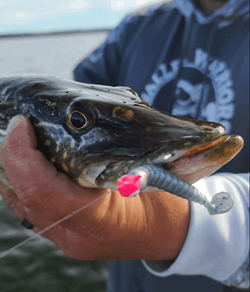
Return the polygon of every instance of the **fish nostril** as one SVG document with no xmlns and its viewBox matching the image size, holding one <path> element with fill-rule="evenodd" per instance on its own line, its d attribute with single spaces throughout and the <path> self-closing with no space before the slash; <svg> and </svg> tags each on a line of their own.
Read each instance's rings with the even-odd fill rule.
<svg viewBox="0 0 250 292">
<path fill-rule="evenodd" d="M 211 131 L 209 132 L 213 131 L 213 128 L 204 126 L 203 125 L 202 130 L 207 131 Z"/>
<path fill-rule="evenodd" d="M 225 127 L 222 125 L 218 123 L 210 123 L 209 125 L 214 131 L 214 129 L 218 131 L 219 133 L 224 134 L 225 132 Z"/>
<path fill-rule="evenodd" d="M 221 136 L 225 134 L 226 130 L 224 126 L 221 125 L 217 128 L 220 135 Z"/>
<path fill-rule="evenodd" d="M 224 135 L 225 133 L 225 129 L 223 125 L 216 123 L 203 123 L 201 124 L 200 125 L 200 130 L 204 132 L 210 133 L 211 134 L 206 134 L 206 136 L 214 136 L 219 137 Z"/>
</svg>

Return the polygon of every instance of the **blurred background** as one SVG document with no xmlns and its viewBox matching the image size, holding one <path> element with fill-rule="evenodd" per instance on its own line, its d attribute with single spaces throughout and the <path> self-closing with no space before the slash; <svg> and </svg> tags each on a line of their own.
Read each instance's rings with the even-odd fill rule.
<svg viewBox="0 0 250 292">
<path fill-rule="evenodd" d="M 60 0 L 45 0 L 41 1 L 33 0 L 0 0 L 0 75 L 6 75 L 22 73 L 36 73 L 60 76 L 61 77 L 72 78 L 72 71 L 77 62 L 89 53 L 102 42 L 105 38 L 109 29 L 114 28 L 127 13 L 146 5 L 160 1 L 158 0 Z"/>
<path fill-rule="evenodd" d="M 112 0 L 44 0 L 40 1 L 32 0 L 0 0 L 0 76 L 4 76 L 24 73 L 47 74 L 72 79 L 72 70 L 81 59 L 103 42 L 109 30 L 116 26 L 126 14 L 143 6 L 160 0 L 126 0 L 122 1 Z M 0 194 L 0 292 L 52 292 L 59 291 L 76 292 L 80 291 L 89 292 L 105 292 L 105 280 L 107 276 L 106 262 L 84 262 L 70 259 L 50 241 L 39 236 L 35 237 L 22 246 L 12 251 L 6 256 L 1 259 L 1 254 L 33 235 L 33 232 L 21 227 L 20 221 L 12 211 L 8 209 Z"/>
</svg>

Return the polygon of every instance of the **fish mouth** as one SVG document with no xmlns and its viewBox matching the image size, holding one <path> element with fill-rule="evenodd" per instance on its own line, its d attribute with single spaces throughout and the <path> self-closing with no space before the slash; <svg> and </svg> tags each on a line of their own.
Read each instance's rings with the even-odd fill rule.
<svg viewBox="0 0 250 292">
<path fill-rule="evenodd" d="M 128 172 L 130 169 L 144 165 L 157 164 L 177 175 L 181 178 L 192 184 L 200 179 L 213 173 L 231 160 L 241 149 L 244 143 L 242 137 L 235 135 L 224 135 L 224 131 L 219 131 L 218 136 L 208 143 L 201 143 L 197 146 L 192 146 L 188 149 L 184 146 L 175 151 L 170 152 L 168 147 L 164 145 L 156 149 L 151 151 L 143 157 L 134 162 L 134 164 L 130 166 L 124 162 L 121 166 L 122 171 L 116 170 L 116 175 L 110 176 L 108 180 L 106 174 L 107 168 L 96 178 L 96 186 L 116 189 L 116 185 L 117 179 Z"/>
<path fill-rule="evenodd" d="M 203 122 L 199 122 L 199 128 L 194 130 L 192 129 L 177 129 L 182 132 L 173 135 L 168 139 L 164 140 L 161 144 L 152 148 L 145 154 L 141 158 L 139 162 L 141 164 L 166 164 L 175 163 L 175 161 L 187 156 L 189 157 L 198 155 L 198 153 L 205 149 L 208 151 L 212 149 L 219 143 L 223 149 L 222 141 L 230 139 L 229 137 L 234 137 L 234 135 L 228 136 L 224 136 L 225 132 L 225 128 L 221 125 L 216 123 L 211 123 L 211 128 L 208 128 L 207 123 L 205 123 L 206 129 L 204 130 Z M 174 130 L 171 131 L 174 133 Z M 224 139 L 221 137 L 225 137 Z"/>
<path fill-rule="evenodd" d="M 188 151 L 176 159 L 172 161 L 164 160 L 161 163 L 164 168 L 176 174 L 183 179 L 190 183 L 194 183 L 200 179 L 213 173 L 231 160 L 242 148 L 244 144 L 243 138 L 238 135 L 222 135 L 213 141 L 209 143 L 199 146 Z"/>
</svg>

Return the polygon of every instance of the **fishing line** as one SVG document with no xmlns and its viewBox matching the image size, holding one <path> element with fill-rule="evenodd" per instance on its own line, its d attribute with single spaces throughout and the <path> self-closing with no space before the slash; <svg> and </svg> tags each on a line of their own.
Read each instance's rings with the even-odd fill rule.
<svg viewBox="0 0 250 292">
<path fill-rule="evenodd" d="M 49 226 L 40 231 L 41 232 L 36 233 L 27 239 L 20 243 L 8 250 L 0 254 L 0 259 L 1 259 L 6 256 L 14 250 L 22 246 L 29 241 L 39 235 L 41 235 L 49 230 L 63 222 L 68 219 L 85 209 L 93 204 L 105 196 L 109 195 L 111 192 L 111 190 L 110 190 L 98 198 L 85 205 L 78 209 L 74 211 L 70 214 L 55 222 Z"/>
</svg>

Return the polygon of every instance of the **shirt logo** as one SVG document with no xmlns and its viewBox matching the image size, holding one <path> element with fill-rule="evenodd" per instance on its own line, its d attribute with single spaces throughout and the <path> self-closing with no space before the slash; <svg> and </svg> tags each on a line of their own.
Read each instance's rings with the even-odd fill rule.
<svg viewBox="0 0 250 292">
<path fill-rule="evenodd" d="M 151 83 L 146 85 L 144 91 L 141 95 L 142 99 L 149 103 L 157 106 L 165 110 L 168 98 L 174 85 L 175 87 L 175 98 L 172 110 L 172 114 L 179 116 L 207 121 L 211 121 L 221 123 L 226 129 L 226 134 L 230 133 L 235 110 L 235 92 L 230 70 L 225 62 L 211 57 L 208 53 L 198 47 L 195 52 L 194 60 L 190 61 L 186 58 L 184 58 L 179 78 L 177 78 L 181 63 L 179 59 L 171 61 L 169 64 L 161 63 L 153 74 Z"/>
</svg>

